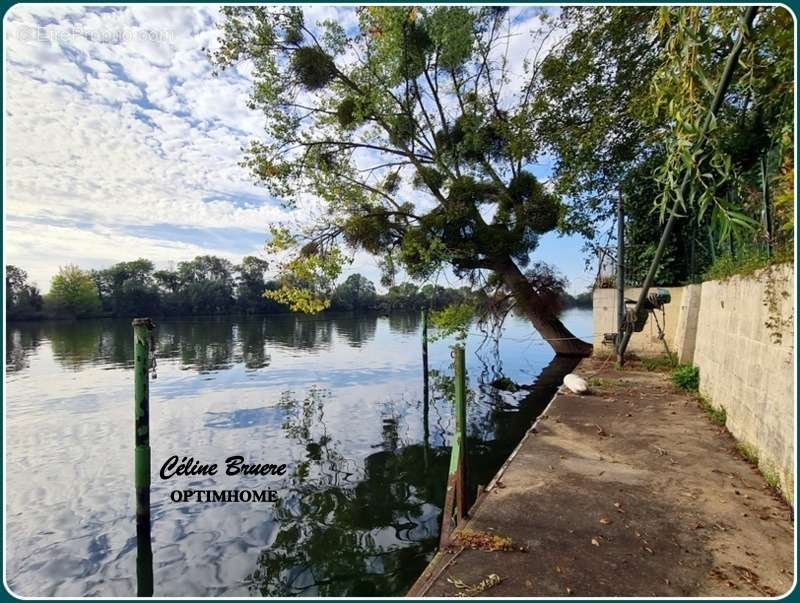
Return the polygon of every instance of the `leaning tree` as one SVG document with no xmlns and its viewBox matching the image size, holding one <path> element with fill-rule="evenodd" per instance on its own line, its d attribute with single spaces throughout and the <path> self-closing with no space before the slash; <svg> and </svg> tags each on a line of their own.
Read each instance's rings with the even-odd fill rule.
<svg viewBox="0 0 800 603">
<path fill-rule="evenodd" d="M 211 56 L 219 70 L 250 60 L 254 82 L 250 106 L 266 114 L 266 138 L 250 144 L 244 162 L 272 194 L 294 209 L 305 198 L 321 199 L 325 209 L 292 226 L 273 226 L 269 247 L 279 258 L 283 286 L 269 295 L 302 311 L 323 309 L 331 284 L 352 252 L 360 249 L 378 257 L 387 280 L 400 268 L 414 279 L 427 279 L 446 266 L 475 285 L 494 288 L 498 297 L 509 297 L 558 354 L 586 355 L 592 346 L 574 337 L 558 318 L 553 293 L 529 262 L 543 233 L 569 229 L 569 208 L 533 175 L 530 168 L 545 152 L 537 133 L 537 124 L 545 107 L 534 92 L 541 56 L 546 53 L 553 29 L 545 25 L 536 32 L 518 31 L 506 7 L 371 7 L 357 9 L 357 25 L 347 30 L 337 22 L 307 23 L 299 7 L 224 7 L 219 47 Z"/>
</svg>

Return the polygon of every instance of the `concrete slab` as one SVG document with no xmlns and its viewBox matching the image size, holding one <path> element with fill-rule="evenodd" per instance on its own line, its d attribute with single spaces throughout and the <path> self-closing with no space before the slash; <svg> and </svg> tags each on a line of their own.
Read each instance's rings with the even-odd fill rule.
<svg viewBox="0 0 800 603">
<path fill-rule="evenodd" d="M 692 397 L 671 385 L 665 373 L 648 372 L 634 362 L 619 372 L 611 363 L 592 358 L 584 360 L 574 372 L 589 380 L 593 394 L 579 397 L 562 389 L 498 475 L 493 487 L 479 499 L 463 529 L 512 538 L 512 551 L 473 550 L 456 544 L 436 556 L 408 596 L 453 596 L 460 592 L 452 582 L 475 585 L 494 572 L 503 580 L 478 596 L 775 596 L 788 592 L 794 581 L 794 528 L 791 508 L 766 483 L 760 473 L 737 454 L 733 437 L 706 416 Z"/>
</svg>

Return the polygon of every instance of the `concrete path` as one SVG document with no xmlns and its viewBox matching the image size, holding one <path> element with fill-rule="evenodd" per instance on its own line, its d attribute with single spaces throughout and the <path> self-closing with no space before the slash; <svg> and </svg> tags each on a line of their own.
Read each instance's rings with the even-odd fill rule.
<svg viewBox="0 0 800 603">
<path fill-rule="evenodd" d="M 496 573 L 503 581 L 480 592 L 479 596 L 773 596 L 787 592 L 793 584 L 793 520 L 790 507 L 768 487 L 761 474 L 737 454 L 733 437 L 707 417 L 693 398 L 671 385 L 665 373 L 649 372 L 634 364 L 619 371 L 597 359 L 585 359 L 575 371 L 591 381 L 593 393 L 584 397 L 560 392 L 502 470 L 490 491 L 480 498 L 463 528 L 468 536 L 436 557 L 408 594 L 412 596 L 452 596 Z M 510 550 L 483 550 L 506 542 L 511 538 Z"/>
</svg>

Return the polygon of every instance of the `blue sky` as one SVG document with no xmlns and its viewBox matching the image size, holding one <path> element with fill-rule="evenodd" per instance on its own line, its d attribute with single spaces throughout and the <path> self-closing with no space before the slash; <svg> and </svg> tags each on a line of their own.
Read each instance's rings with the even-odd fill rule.
<svg viewBox="0 0 800 603">
<path fill-rule="evenodd" d="M 307 199 L 291 213 L 254 184 L 240 164 L 242 146 L 263 135 L 263 117 L 245 107 L 252 81 L 246 63 L 215 78 L 202 48 L 216 45 L 218 13 L 215 6 L 172 7 L 160 6 L 99 7 L 16 5 L 5 15 L 6 131 L 6 262 L 20 266 L 45 290 L 58 267 L 72 262 L 86 268 L 101 268 L 118 261 L 146 257 L 162 267 L 203 254 L 215 254 L 237 261 L 247 254 L 262 255 L 267 229 L 274 222 L 301 221 L 315 210 L 315 200 Z M 592 282 L 585 270 L 580 238 L 545 235 L 535 258 L 555 265 L 570 279 L 572 291 L 581 291 Z M 330 18 L 352 23 L 354 14 L 351 8 L 314 5 L 307 8 L 307 23 Z M 359 272 L 378 282 L 376 260 L 358 253 L 346 273 Z M 516 12 L 515 23 L 520 32 L 535 25 L 536 13 L 530 9 Z M 527 38 L 520 34 L 517 45 L 520 63 Z M 540 177 L 547 177 L 547 166 L 535 170 Z M 458 284 L 444 273 L 439 282 Z"/>
</svg>

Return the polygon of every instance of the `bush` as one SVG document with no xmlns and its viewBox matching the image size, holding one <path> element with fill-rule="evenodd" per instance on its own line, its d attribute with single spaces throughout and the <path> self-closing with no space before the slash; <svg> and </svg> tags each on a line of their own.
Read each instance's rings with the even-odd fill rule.
<svg viewBox="0 0 800 603">
<path fill-rule="evenodd" d="M 690 364 L 680 364 L 672 372 L 671 376 L 673 383 L 679 387 L 688 391 L 696 392 L 699 387 L 699 368 Z"/>
</svg>

